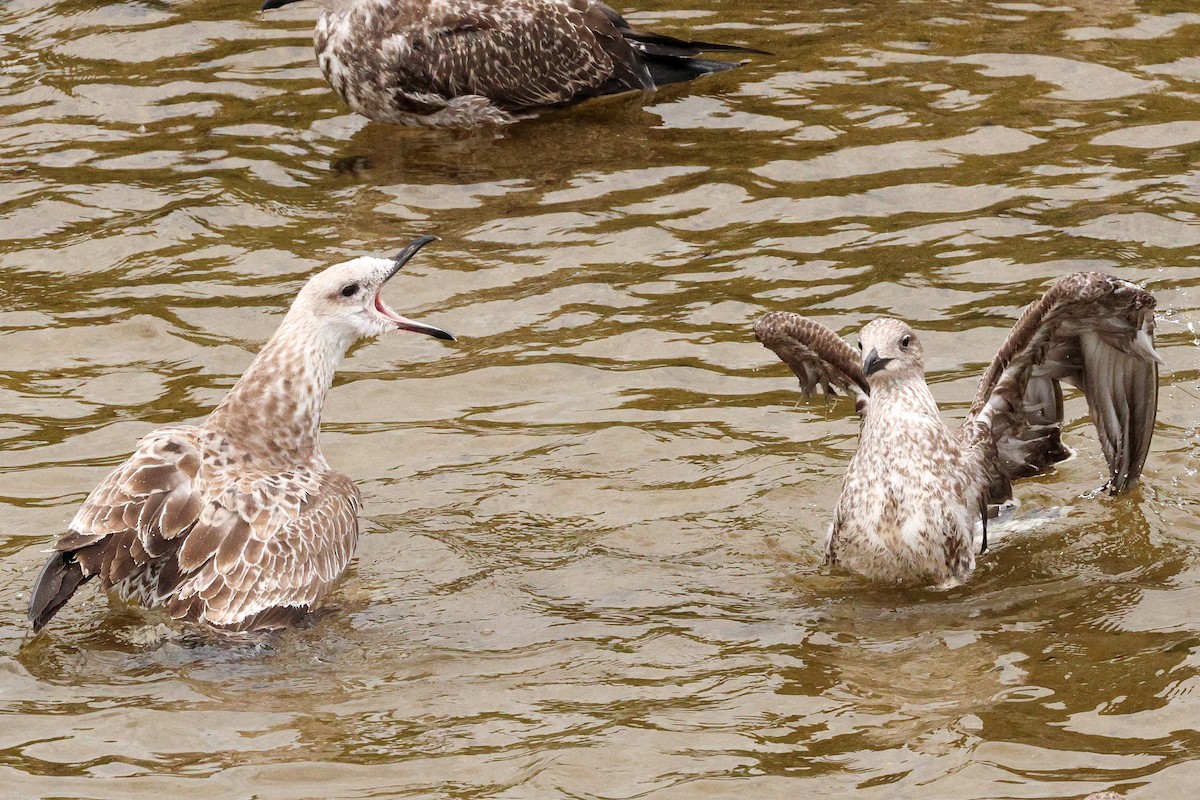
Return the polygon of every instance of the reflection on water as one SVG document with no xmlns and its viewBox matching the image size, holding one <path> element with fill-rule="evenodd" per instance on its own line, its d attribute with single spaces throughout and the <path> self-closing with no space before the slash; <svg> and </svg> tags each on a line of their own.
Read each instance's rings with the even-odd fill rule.
<svg viewBox="0 0 1200 800">
<path fill-rule="evenodd" d="M 1200 243 L 1197 13 L 1163 2 L 676 4 L 657 0 L 630 17 L 641 25 L 739 40 L 777 54 L 689 86 L 595 101 L 500 130 L 454 132 L 392 129 L 348 115 L 317 75 L 308 39 L 318 7 L 301 4 L 262 17 L 244 3 L 12 2 L 0 10 L 0 267 L 2 271 L 0 637 L 2 773 L 11 796 L 156 797 L 183 789 L 195 797 L 770 797 L 1073 798 L 1111 786 L 1132 797 L 1186 796 L 1196 780 L 1200 573 L 1197 247 Z M 90 488 L 151 427 L 204 414 L 246 366 L 307 274 L 343 256 L 387 252 L 424 231 L 443 237 L 389 287 L 389 303 L 459 333 L 453 347 L 390 337 L 354 352 L 326 409 L 327 457 L 361 483 L 368 502 L 359 556 L 330 607 L 302 628 L 271 639 L 220 643 L 84 591 L 43 638 L 26 637 L 24 595 L 49 543 Z M 951 417 L 962 414 L 978 375 L 1018 313 L 1054 276 L 1098 268 L 1147 284 L 1160 297 L 1160 349 L 1166 359 L 1157 434 L 1142 486 L 1122 499 L 1096 495 L 1104 464 L 1080 400 L 1069 405 L 1075 459 L 1018 489 L 1025 521 L 996 544 L 968 585 L 949 592 L 881 592 L 819 569 L 820 544 L 858 428 L 849 404 L 798 403 L 793 380 L 748 330 L 765 309 L 800 310 L 848 333 L 879 313 L 911 319 L 926 340 L 934 392 Z"/>
</svg>

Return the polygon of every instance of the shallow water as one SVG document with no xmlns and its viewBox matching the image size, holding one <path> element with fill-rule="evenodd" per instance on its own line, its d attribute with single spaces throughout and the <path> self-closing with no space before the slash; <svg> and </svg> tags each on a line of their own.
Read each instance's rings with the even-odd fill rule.
<svg viewBox="0 0 1200 800">
<path fill-rule="evenodd" d="M 344 109 L 316 73 L 309 42 L 315 3 L 260 16 L 254 2 L 10 2 L 0 8 L 0 396 L 0 781 L 9 797 L 506 798 L 1075 798 L 1108 787 L 1134 798 L 1188 797 L 1200 775 L 1200 431 L 1200 57 L 1200 16 L 1187 1 L 698 3 L 653 0 L 630 18 L 642 26 L 749 44 L 776 54 L 689 86 L 589 103 L 498 130 L 437 133 L 367 124 Z M 396 335 L 355 350 L 326 409 L 328 460 L 359 481 L 368 500 L 358 558 L 327 609 L 303 628 L 266 641 L 213 642 L 112 604 L 88 586 L 39 639 L 27 636 L 23 605 L 44 549 L 88 491 L 153 426 L 203 416 L 248 363 L 308 273 L 348 256 L 389 253 L 427 231 L 440 235 L 387 291 L 394 307 L 460 335 L 458 344 Z M 1097 494 L 1105 469 L 1081 400 L 1069 404 L 1074 459 L 1018 488 L 1023 522 L 992 547 L 970 584 L 949 592 L 896 593 L 864 587 L 820 568 L 820 545 L 858 427 L 850 403 L 798 402 L 793 378 L 749 333 L 765 309 L 801 310 L 848 334 L 881 313 L 913 320 L 931 353 L 931 382 L 950 419 L 962 416 L 980 373 L 1021 308 L 1056 275 L 1097 268 L 1146 284 L 1160 297 L 1159 342 L 1165 361 L 1155 442 L 1141 487 L 1117 500 Z"/>
</svg>

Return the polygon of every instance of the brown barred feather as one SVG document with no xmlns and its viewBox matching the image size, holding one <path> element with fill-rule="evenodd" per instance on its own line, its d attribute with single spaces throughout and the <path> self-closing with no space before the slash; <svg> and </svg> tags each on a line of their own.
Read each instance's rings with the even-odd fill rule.
<svg viewBox="0 0 1200 800">
<path fill-rule="evenodd" d="M 769 312 L 756 323 L 754 330 L 757 340 L 777 355 L 798 377 L 802 394 L 812 396 L 819 387 L 827 396 L 836 396 L 838 390 L 855 395 L 858 412 L 864 416 L 870 391 L 863 373 L 861 354 L 828 327 L 793 313 L 783 312 Z"/>
</svg>

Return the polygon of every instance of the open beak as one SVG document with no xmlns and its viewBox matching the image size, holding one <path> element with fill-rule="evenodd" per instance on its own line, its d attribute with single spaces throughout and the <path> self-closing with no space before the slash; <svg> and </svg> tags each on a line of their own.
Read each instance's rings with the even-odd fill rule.
<svg viewBox="0 0 1200 800">
<path fill-rule="evenodd" d="M 381 296 L 382 288 L 422 247 L 431 242 L 438 240 L 437 236 L 426 235 L 415 240 L 398 253 L 393 259 L 395 265 L 391 272 L 387 275 L 376 294 L 374 301 L 375 309 L 381 316 L 395 324 L 398 329 L 426 334 L 447 341 L 455 341 L 455 337 L 445 330 L 429 325 L 415 321 L 398 314 L 384 303 Z M 268 0 L 269 3 L 277 0 Z"/>
<path fill-rule="evenodd" d="M 869 376 L 882 369 L 893 359 L 889 358 L 883 358 L 879 356 L 877 349 L 872 348 L 863 361 L 863 371 L 865 376 Z"/>
</svg>

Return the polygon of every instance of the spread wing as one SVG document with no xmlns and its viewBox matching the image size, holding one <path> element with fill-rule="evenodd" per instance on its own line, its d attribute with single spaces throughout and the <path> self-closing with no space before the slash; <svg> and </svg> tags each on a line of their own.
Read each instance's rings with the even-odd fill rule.
<svg viewBox="0 0 1200 800">
<path fill-rule="evenodd" d="M 166 605 L 173 617 L 201 621 L 232 630 L 243 630 L 285 627 L 315 607 L 348 565 L 356 546 L 361 499 L 358 489 L 347 476 L 334 472 L 305 475 L 299 470 L 297 489 L 278 492 L 279 482 L 271 486 L 273 496 L 270 505 L 254 501 L 229 523 L 219 514 L 210 528 L 193 532 L 178 554 L 178 583 Z M 305 491 L 306 476 L 314 479 L 309 491 Z"/>
<path fill-rule="evenodd" d="M 603 5 L 585 0 L 508 0 L 485 4 L 472 0 L 449 0 L 431 7 L 419 18 L 398 18 L 393 26 L 397 85 L 404 87 L 428 87 L 428 91 L 446 98 L 470 94 L 485 96 L 501 107 L 512 109 L 561 103 L 573 98 L 622 89 L 652 89 L 651 75 L 632 46 L 626 42 L 613 18 L 621 19 Z"/>
<path fill-rule="evenodd" d="M 838 390 L 855 396 L 859 416 L 865 416 L 869 393 L 867 382 L 862 370 L 861 355 L 828 327 L 793 313 L 783 312 L 769 312 L 756 323 L 754 330 L 757 340 L 777 355 L 798 377 L 802 393 L 810 397 L 819 386 L 827 396 L 837 396 Z"/>
<path fill-rule="evenodd" d="M 996 458 L 990 501 L 999 503 L 1010 496 L 1009 480 L 1035 474 L 1068 455 L 1060 440 L 1063 412 L 1061 384 L 1066 383 L 1083 391 L 1110 470 L 1109 490 L 1114 494 L 1123 491 L 1140 475 L 1150 444 L 1156 415 L 1159 357 L 1153 346 L 1155 298 L 1141 287 L 1105 274 L 1084 272 L 1068 275 L 1056 281 L 1038 301 L 1026 309 L 984 375 L 964 427 L 965 436 L 975 441 L 995 444 Z"/>
</svg>

